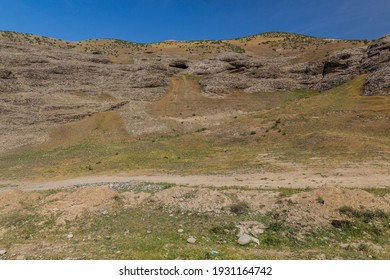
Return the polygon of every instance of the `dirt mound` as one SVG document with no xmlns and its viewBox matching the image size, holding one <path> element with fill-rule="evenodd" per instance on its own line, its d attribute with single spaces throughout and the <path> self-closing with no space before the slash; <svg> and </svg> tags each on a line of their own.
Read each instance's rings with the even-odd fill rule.
<svg viewBox="0 0 390 280">
<path fill-rule="evenodd" d="M 212 190 L 204 188 L 192 188 L 175 187 L 156 193 L 151 200 L 160 204 L 169 209 L 177 208 L 183 211 L 209 212 L 219 213 L 223 211 L 223 209 L 229 207 L 233 202 L 231 198 L 220 191 Z"/>
<path fill-rule="evenodd" d="M 150 198 L 152 194 L 151 193 L 141 192 L 125 192 L 121 194 L 121 198 L 124 204 L 124 207 L 128 208 L 137 207 L 149 198 Z"/>
<path fill-rule="evenodd" d="M 390 203 L 363 190 L 355 189 L 346 189 L 335 187 L 323 187 L 309 192 L 299 193 L 283 200 L 282 205 L 278 211 L 280 211 L 286 220 L 292 224 L 304 227 L 316 227 L 329 226 L 332 220 L 344 220 L 347 218 L 339 213 L 339 209 L 343 207 L 350 207 L 357 210 L 381 210 L 386 212 L 390 211 Z"/>
<path fill-rule="evenodd" d="M 269 191 L 260 191 L 252 190 L 248 191 L 238 190 L 231 190 L 226 192 L 228 194 L 233 196 L 237 199 L 238 203 L 240 203 L 247 206 L 250 211 L 257 212 L 263 214 L 275 208 L 275 204 L 278 199 L 278 193 Z"/>
<path fill-rule="evenodd" d="M 14 191 L 6 192 L 2 193 L 0 197 L 0 215 L 7 215 L 7 214 L 16 212 L 24 209 L 32 207 L 37 204 L 41 196 L 37 193 L 28 193 L 18 190 L 12 190 Z"/>
<path fill-rule="evenodd" d="M 57 224 L 64 224 L 66 220 L 72 220 L 85 214 L 95 214 L 110 210 L 117 196 L 119 197 L 117 192 L 107 187 L 84 187 L 72 192 L 60 192 L 46 197 L 44 204 L 41 209 L 41 213 L 45 215 L 60 214 L 56 221 Z"/>
</svg>

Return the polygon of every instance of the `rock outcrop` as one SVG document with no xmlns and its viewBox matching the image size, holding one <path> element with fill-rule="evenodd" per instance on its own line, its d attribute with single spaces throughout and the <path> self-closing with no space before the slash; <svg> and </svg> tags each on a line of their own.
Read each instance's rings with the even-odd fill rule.
<svg viewBox="0 0 390 280">
<path fill-rule="evenodd" d="M 338 86 L 359 75 L 359 70 L 361 63 L 365 50 L 364 48 L 355 48 L 337 52 L 327 58 L 322 62 L 323 66 L 321 75 L 323 76 L 320 80 L 313 88 L 321 91 L 329 89 L 333 87 Z"/>
<path fill-rule="evenodd" d="M 161 62 L 155 57 L 145 62 L 142 58 L 136 60 L 134 64 L 124 65 L 111 64 L 104 56 L 100 55 L 87 54 L 45 47 L 29 46 L 21 46 L 11 50 L 9 44 L 1 43 L 0 48 L 0 55 L 2 63 L 0 67 L 0 92 L 30 92 L 57 93 L 73 91 L 100 92 L 115 92 L 130 99 L 149 100 L 158 98 L 165 93 L 170 77 L 176 74 L 178 70 L 167 66 L 168 62 Z"/>
<path fill-rule="evenodd" d="M 368 49 L 367 52 L 366 57 L 364 58 L 360 68 L 361 73 L 367 73 L 366 82 L 363 91 L 363 95 L 390 95 L 390 35 L 387 35 L 374 42 Z"/>
</svg>

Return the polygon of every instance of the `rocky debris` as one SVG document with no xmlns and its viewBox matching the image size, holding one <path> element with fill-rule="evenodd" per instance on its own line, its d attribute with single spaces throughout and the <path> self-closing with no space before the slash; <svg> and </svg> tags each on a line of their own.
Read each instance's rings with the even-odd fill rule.
<svg viewBox="0 0 390 280">
<path fill-rule="evenodd" d="M 253 221 L 243 221 L 245 222 L 240 222 L 238 226 L 236 227 L 240 230 L 239 231 L 238 235 L 240 236 L 244 234 L 246 234 L 250 235 L 257 236 L 260 234 L 264 233 L 264 232 L 267 227 L 263 224 L 259 222 Z"/>
<path fill-rule="evenodd" d="M 167 186 L 156 184 L 147 184 L 137 181 L 129 181 L 125 182 L 100 182 L 90 183 L 76 184 L 71 187 L 77 189 L 83 187 L 90 187 L 107 186 L 111 189 L 112 189 L 119 192 L 120 191 L 131 191 L 129 190 L 138 191 L 159 191 L 167 188 Z"/>
<path fill-rule="evenodd" d="M 203 213 L 220 213 L 230 205 L 232 204 L 232 200 L 221 192 L 216 190 L 212 190 L 204 188 L 193 188 L 174 187 L 158 192 L 154 194 L 153 198 L 157 205 L 162 205 L 163 209 L 167 210 L 172 209 L 177 209 L 178 208 L 185 212 L 189 211 L 193 211 Z"/>
<path fill-rule="evenodd" d="M 4 249 L 0 249 L 0 256 L 3 255 L 5 255 L 7 252 L 8 251 Z"/>
<path fill-rule="evenodd" d="M 68 239 L 72 239 L 74 237 L 73 233 L 68 233 L 70 234 L 67 234 L 66 238 Z"/>
<path fill-rule="evenodd" d="M 194 237 L 190 236 L 187 240 L 187 243 L 192 244 L 196 243 L 196 239 Z"/>
<path fill-rule="evenodd" d="M 265 228 L 267 227 L 263 224 L 259 222 L 253 221 L 243 221 L 245 222 L 240 222 L 238 226 L 237 227 L 239 231 L 237 235 L 239 237 L 237 242 L 241 245 L 246 245 L 252 242 L 256 243 L 258 245 L 260 244 L 259 239 L 253 236 L 259 236 L 257 235 L 264 233 Z"/>
<path fill-rule="evenodd" d="M 368 48 L 366 56 L 363 60 L 360 69 L 362 73 L 367 73 L 366 81 L 363 90 L 364 95 L 390 95 L 390 35 L 387 35 L 373 42 Z"/>
</svg>

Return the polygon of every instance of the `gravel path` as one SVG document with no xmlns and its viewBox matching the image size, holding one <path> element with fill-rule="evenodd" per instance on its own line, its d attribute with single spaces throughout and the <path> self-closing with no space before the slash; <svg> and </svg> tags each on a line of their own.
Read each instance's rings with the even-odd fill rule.
<svg viewBox="0 0 390 280">
<path fill-rule="evenodd" d="M 381 188 L 390 187 L 390 168 L 379 168 L 374 165 L 355 166 L 332 169 L 326 168 L 318 169 L 297 168 L 293 171 L 283 172 L 268 172 L 249 174 L 215 175 L 194 175 L 190 176 L 170 175 L 163 174 L 159 175 L 125 176 L 100 176 L 102 175 L 80 177 L 71 179 L 44 181 L 0 181 L 0 191 L 13 189 L 32 190 L 45 190 L 49 189 L 88 186 L 109 186 L 117 190 L 158 190 L 165 187 L 164 183 L 168 183 L 185 186 L 212 186 L 216 187 L 233 186 L 269 189 L 276 188 L 317 188 L 325 185 L 352 188 Z"/>
</svg>

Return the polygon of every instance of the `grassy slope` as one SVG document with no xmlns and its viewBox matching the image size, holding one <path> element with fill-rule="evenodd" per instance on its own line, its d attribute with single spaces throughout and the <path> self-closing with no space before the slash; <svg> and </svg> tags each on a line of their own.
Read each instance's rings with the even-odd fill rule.
<svg viewBox="0 0 390 280">
<path fill-rule="evenodd" d="M 309 158 L 322 157 L 327 165 L 347 164 L 352 161 L 361 162 L 374 159 L 388 160 L 390 153 L 390 141 L 388 133 L 388 120 L 390 116 L 390 99 L 386 97 L 360 97 L 361 88 L 364 82 L 363 75 L 344 85 L 320 94 L 304 91 L 252 95 L 253 99 L 240 103 L 243 107 L 251 105 L 250 112 L 237 116 L 233 110 L 237 97 L 223 101 L 232 114 L 226 117 L 220 124 L 188 133 L 175 132 L 171 135 L 151 135 L 136 139 L 125 135 L 120 117 L 113 113 L 91 117 L 65 126 L 59 129 L 60 137 L 52 143 L 38 147 L 31 147 L 0 156 L 0 178 L 6 179 L 61 177 L 92 174 L 101 174 L 123 172 L 130 174 L 150 172 L 159 172 L 183 174 L 202 174 L 264 170 L 274 170 L 276 166 L 256 160 L 257 154 L 272 153 L 281 162 L 298 162 L 309 165 L 314 163 Z M 207 111 L 198 111 L 202 104 L 214 104 L 206 98 L 198 96 L 199 103 L 188 103 L 184 107 L 179 104 L 177 108 L 186 108 L 188 112 L 203 114 Z M 184 82 L 192 84 L 196 89 L 196 80 L 192 77 L 184 77 Z M 76 143 L 73 137 L 83 130 L 83 134 Z M 254 102 L 259 102 L 258 111 L 253 111 Z M 157 107 L 164 100 L 155 102 Z"/>
</svg>

